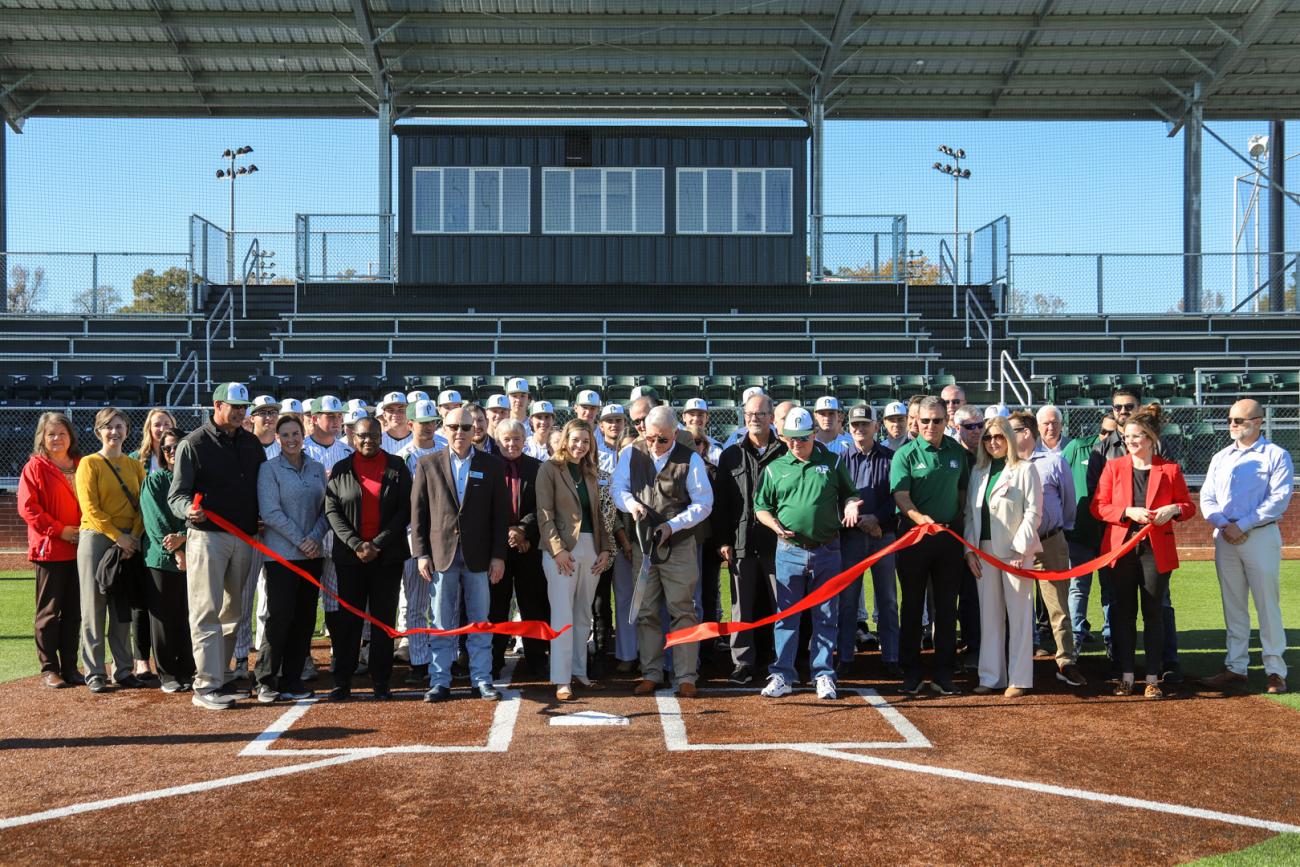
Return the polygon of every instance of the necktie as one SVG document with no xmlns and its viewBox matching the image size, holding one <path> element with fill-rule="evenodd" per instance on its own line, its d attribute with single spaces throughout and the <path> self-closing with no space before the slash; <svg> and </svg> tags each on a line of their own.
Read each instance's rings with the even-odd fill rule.
<svg viewBox="0 0 1300 867">
<path fill-rule="evenodd" d="M 520 518 L 520 478 L 518 470 L 518 460 L 506 461 L 506 473 L 511 493 L 512 519 L 516 521 Z"/>
</svg>

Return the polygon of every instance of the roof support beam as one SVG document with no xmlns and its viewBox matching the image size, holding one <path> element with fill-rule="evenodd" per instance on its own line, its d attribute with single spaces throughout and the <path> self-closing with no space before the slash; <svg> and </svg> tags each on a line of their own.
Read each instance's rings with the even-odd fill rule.
<svg viewBox="0 0 1300 867">
<path fill-rule="evenodd" d="M 386 91 L 385 67 L 379 52 L 378 41 L 366 0 L 351 0 L 356 23 L 356 30 L 364 49 L 366 62 L 374 81 L 374 92 L 378 94 Z"/>
<path fill-rule="evenodd" d="M 852 19 L 860 4 L 859 0 L 841 0 L 828 38 L 824 36 L 825 46 L 821 60 L 816 69 L 812 90 L 814 103 L 823 104 L 830 89 L 829 83 L 838 66 L 839 54 L 850 33 Z"/>
<path fill-rule="evenodd" d="M 1008 64 L 1004 71 L 1002 83 L 995 92 L 987 115 L 992 116 L 1001 97 L 1009 88 L 1012 80 L 1022 64 L 1026 53 L 1037 41 L 1044 24 L 1052 9 L 1055 4 L 1056 0 L 1043 0 L 1035 16 L 1034 23 L 1021 40 L 1016 51 L 1016 55 Z"/>
<path fill-rule="evenodd" d="M 191 87 L 203 99 L 203 93 L 195 76 L 195 69 L 184 53 L 184 39 L 176 27 L 172 24 L 169 11 L 162 4 L 162 0 L 150 0 L 150 4 L 161 28 L 167 37 L 189 79 Z"/>
</svg>

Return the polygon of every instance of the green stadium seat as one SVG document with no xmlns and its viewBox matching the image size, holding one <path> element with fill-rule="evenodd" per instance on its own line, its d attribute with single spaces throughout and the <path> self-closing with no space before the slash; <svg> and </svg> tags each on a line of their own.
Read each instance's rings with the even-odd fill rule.
<svg viewBox="0 0 1300 867">
<path fill-rule="evenodd" d="M 982 408 L 999 403 L 999 395 L 997 391 L 986 389 L 979 389 L 972 387 L 968 387 L 964 389 L 967 403 Z"/>
<path fill-rule="evenodd" d="M 1241 374 L 1220 372 L 1212 374 L 1211 380 L 1212 390 L 1215 394 L 1235 394 L 1243 390 L 1244 382 Z"/>
<path fill-rule="evenodd" d="M 1086 375 L 1087 387 L 1087 396 L 1097 400 L 1109 400 L 1116 386 L 1116 378 L 1113 374 L 1105 373 L 1095 373 Z"/>
<path fill-rule="evenodd" d="M 1181 393 L 1183 379 L 1180 374 L 1161 373 L 1150 375 L 1149 380 L 1150 395 L 1158 400 L 1166 401 Z"/>
<path fill-rule="evenodd" d="M 729 398 L 721 398 L 715 401 L 707 401 L 711 411 L 716 410 L 737 410 L 738 404 L 736 400 Z"/>
<path fill-rule="evenodd" d="M 464 400 L 468 400 L 477 394 L 476 389 L 481 378 L 469 375 L 443 376 L 442 388 L 455 390 L 459 392 Z M 502 380 L 502 388 L 497 391 L 503 390 L 504 380 Z"/>
<path fill-rule="evenodd" d="M 1095 398 L 1079 396 L 1066 399 L 1065 404 L 1068 407 L 1093 407 L 1098 406 L 1098 402 Z"/>
<path fill-rule="evenodd" d="M 715 375 L 705 378 L 703 386 L 702 395 L 710 403 L 722 399 L 734 399 L 736 394 L 735 385 L 736 377 L 728 375 Z"/>
<path fill-rule="evenodd" d="M 668 392 L 672 401 L 676 402 L 702 396 L 703 386 L 703 379 L 696 375 L 676 375 L 671 378 Z"/>
<path fill-rule="evenodd" d="M 1271 372 L 1257 372 L 1246 373 L 1245 380 L 1245 389 L 1250 392 L 1271 393 L 1275 387 L 1275 374 Z"/>
<path fill-rule="evenodd" d="M 843 403 L 847 401 L 861 401 L 865 399 L 861 376 L 853 375 L 843 375 L 838 377 L 834 390 L 834 395 Z"/>
<path fill-rule="evenodd" d="M 476 378 L 470 392 L 477 401 L 482 401 L 492 394 L 505 392 L 507 377 L 496 375 L 484 376 Z M 537 399 L 536 389 L 532 388 L 530 383 L 530 396 Z M 466 390 L 458 388 L 463 397 L 467 397 Z"/>
<path fill-rule="evenodd" d="M 540 390 L 541 399 L 553 401 L 569 401 L 574 395 L 574 377 L 566 375 L 556 375 L 543 378 Z"/>
<path fill-rule="evenodd" d="M 914 395 L 929 393 L 930 384 L 928 377 L 922 374 L 902 375 L 897 378 L 897 395 L 899 399 L 905 401 Z"/>
<path fill-rule="evenodd" d="M 944 388 L 950 385 L 956 385 L 958 384 L 954 375 L 945 373 L 936 375 L 931 378 L 931 388 L 936 395 Z"/>
<path fill-rule="evenodd" d="M 604 397 L 606 390 L 606 377 L 602 375 L 584 375 L 572 377 L 574 397 L 578 391 L 588 389 L 596 391 Z"/>
<path fill-rule="evenodd" d="M 743 392 L 753 387 L 758 387 L 763 389 L 766 394 L 768 387 L 768 377 L 765 375 L 742 375 L 735 377 L 734 383 L 734 397 L 738 402 L 743 396 Z"/>
<path fill-rule="evenodd" d="M 769 378 L 767 393 L 775 401 L 798 400 L 802 383 L 801 377 L 788 375 L 784 376 L 774 376 Z"/>
<path fill-rule="evenodd" d="M 833 394 L 837 377 L 825 375 L 809 375 L 804 378 L 801 393 L 804 403 L 811 403 L 820 397 Z"/>
<path fill-rule="evenodd" d="M 1300 370 L 1280 371 L 1275 378 L 1275 389 L 1288 395 L 1296 395 L 1298 401 L 1300 401 Z"/>
<path fill-rule="evenodd" d="M 610 401 L 623 403 L 630 399 L 631 392 L 637 384 L 637 377 L 633 376 L 620 375 L 607 377 L 605 398 Z"/>
<path fill-rule="evenodd" d="M 1227 438 L 1215 429 L 1212 423 L 1203 421 L 1191 425 L 1184 429 L 1187 437 L 1187 443 L 1190 454 L 1201 455 L 1211 455 L 1222 447 Z"/>
<path fill-rule="evenodd" d="M 550 398 L 542 398 L 551 401 L 553 408 L 558 412 L 571 410 L 572 406 L 571 402 L 567 398 L 551 400 Z"/>
<path fill-rule="evenodd" d="M 638 386 L 653 388 L 657 392 L 661 399 L 666 399 L 670 392 L 670 387 L 669 377 L 662 375 L 643 375 L 636 378 Z"/>
<path fill-rule="evenodd" d="M 431 399 L 436 400 L 436 393 L 442 389 L 443 376 L 435 375 L 409 375 L 405 377 L 405 383 L 408 391 L 419 390 L 423 390 L 430 394 Z"/>
<path fill-rule="evenodd" d="M 1084 378 L 1078 374 L 1059 374 L 1054 377 L 1054 402 L 1063 403 L 1075 398 L 1082 396 L 1086 385 Z"/>
<path fill-rule="evenodd" d="M 1139 398 L 1144 397 L 1149 386 L 1147 378 L 1145 374 L 1135 373 L 1119 375 L 1116 380 L 1118 386 L 1128 388 L 1137 392 Z"/>
<path fill-rule="evenodd" d="M 1172 407 L 1191 407 L 1196 405 L 1195 398 L 1188 396 L 1175 395 L 1167 398 L 1162 401 L 1162 405 L 1167 408 Z"/>
<path fill-rule="evenodd" d="M 886 400 L 896 396 L 896 380 L 893 375 L 883 374 L 876 374 L 863 377 L 863 389 L 865 398 L 872 401 Z"/>
</svg>

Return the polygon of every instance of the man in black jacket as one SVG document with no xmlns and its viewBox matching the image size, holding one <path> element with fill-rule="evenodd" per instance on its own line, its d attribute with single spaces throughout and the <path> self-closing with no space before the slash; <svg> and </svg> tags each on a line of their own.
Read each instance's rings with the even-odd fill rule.
<svg viewBox="0 0 1300 867">
<path fill-rule="evenodd" d="M 773 611 L 775 595 L 775 535 L 755 518 L 753 498 L 765 467 L 788 450 L 772 430 L 773 408 L 770 398 L 759 393 L 746 401 L 743 409 L 746 434 L 739 442 L 723 450 L 718 464 L 712 525 L 721 556 L 728 565 L 731 577 L 732 620 L 751 621 Z M 731 649 L 734 667 L 730 682 L 744 686 L 753 680 L 758 660 L 758 645 L 762 645 L 765 656 L 773 645 L 771 627 L 732 634 Z"/>
<path fill-rule="evenodd" d="M 241 617 L 244 584 L 248 579 L 254 549 L 212 523 L 204 510 L 210 509 L 252 537 L 259 529 L 257 478 L 266 453 L 256 437 L 241 427 L 250 400 L 244 383 L 221 383 L 213 393 L 214 408 L 211 418 L 179 443 L 175 457 L 175 468 L 168 500 L 174 514 L 187 520 L 187 583 L 190 629 L 196 667 L 192 703 L 205 709 L 226 709 L 235 701 L 235 695 L 224 691 L 226 673 L 233 654 L 238 623 Z M 196 494 L 202 494 L 202 506 L 192 503 Z"/>
<path fill-rule="evenodd" d="M 522 620 L 550 621 L 550 610 L 546 579 L 542 566 L 540 540 L 536 511 L 536 481 L 541 462 L 523 452 L 526 436 L 523 425 L 510 418 L 498 424 L 497 439 L 503 464 L 510 510 L 505 568 L 502 580 L 490 586 L 489 621 L 502 622 L 509 619 L 512 592 L 516 599 Z M 548 642 L 537 639 L 523 639 L 525 662 L 530 674 L 543 678 L 549 677 Z M 497 634 L 493 637 L 492 658 L 493 679 L 497 679 L 504 664 L 505 652 L 511 639 Z"/>
</svg>

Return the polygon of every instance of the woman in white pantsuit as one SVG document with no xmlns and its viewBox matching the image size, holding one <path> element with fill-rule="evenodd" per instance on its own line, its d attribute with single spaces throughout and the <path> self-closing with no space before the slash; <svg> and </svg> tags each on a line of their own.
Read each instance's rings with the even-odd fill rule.
<svg viewBox="0 0 1300 867">
<path fill-rule="evenodd" d="M 592 622 L 592 603 L 600 577 L 609 564 L 614 544 L 602 521 L 593 429 L 589 423 L 574 419 L 565 426 L 560 447 L 538 470 L 536 494 L 538 525 L 551 612 L 551 626 L 556 629 L 572 623 L 572 628 L 552 641 L 550 656 L 551 682 L 557 685 L 556 698 L 565 702 L 573 698 L 571 683 L 574 679 L 587 688 L 600 688 L 587 677 L 587 644 Z"/>
<path fill-rule="evenodd" d="M 993 417 L 987 421 L 976 465 L 972 473 L 968 492 L 964 534 L 966 541 L 1006 563 L 1018 567 L 1030 562 L 1041 548 L 1038 531 L 1042 508 L 1042 483 L 1032 462 L 1020 459 L 1012 443 L 1012 431 L 1007 418 Z M 1005 688 L 1004 696 L 1017 699 L 1033 686 L 1033 656 L 1034 580 L 1017 577 L 990 566 L 969 550 L 965 557 L 977 579 L 981 624 L 978 695 Z"/>
</svg>

